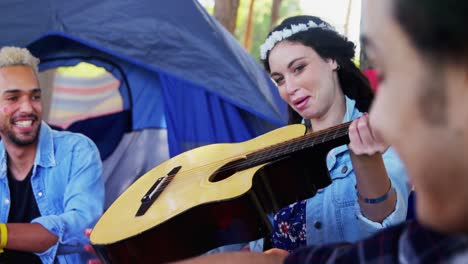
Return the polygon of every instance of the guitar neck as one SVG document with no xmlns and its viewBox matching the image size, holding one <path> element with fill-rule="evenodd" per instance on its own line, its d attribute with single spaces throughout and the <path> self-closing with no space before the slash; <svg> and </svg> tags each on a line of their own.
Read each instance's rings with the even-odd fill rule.
<svg viewBox="0 0 468 264">
<path fill-rule="evenodd" d="M 321 146 L 330 146 L 328 150 L 344 143 L 338 143 L 345 141 L 345 144 L 349 142 L 348 133 L 351 122 L 347 122 L 342 124 L 323 130 L 307 134 L 303 136 L 261 149 L 248 155 L 246 161 L 248 161 L 247 167 L 259 165 L 304 151 Z"/>
</svg>

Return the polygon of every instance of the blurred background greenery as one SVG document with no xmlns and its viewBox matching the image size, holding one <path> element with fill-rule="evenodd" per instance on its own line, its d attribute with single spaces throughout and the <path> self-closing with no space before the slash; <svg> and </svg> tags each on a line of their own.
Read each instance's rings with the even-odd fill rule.
<svg viewBox="0 0 468 264">
<path fill-rule="evenodd" d="M 232 33 L 235 37 L 251 55 L 258 59 L 259 57 L 259 47 L 263 42 L 271 27 L 278 24 L 283 19 L 287 17 L 300 14 L 313 15 L 318 16 L 332 24 L 337 30 L 355 43 L 357 48 L 356 53 L 356 61 L 358 64 L 360 51 L 359 36 L 361 9 L 361 0 L 198 0 L 206 9 L 211 14 Z"/>
</svg>

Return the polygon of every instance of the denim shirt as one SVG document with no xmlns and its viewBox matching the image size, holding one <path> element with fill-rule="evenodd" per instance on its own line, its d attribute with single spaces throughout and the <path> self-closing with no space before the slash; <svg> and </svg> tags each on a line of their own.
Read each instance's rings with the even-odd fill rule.
<svg viewBox="0 0 468 264">
<path fill-rule="evenodd" d="M 41 259 L 43 263 L 86 263 L 87 254 L 82 247 L 89 242 L 84 233 L 84 229 L 93 226 L 103 211 L 104 195 L 104 185 L 101 177 L 102 173 L 102 163 L 97 149 L 94 143 L 85 136 L 75 133 L 54 131 L 46 123 L 42 122 L 39 135 L 38 146 L 32 172 L 31 179 L 32 190 L 41 216 L 32 220 L 32 223 L 38 223 L 58 237 L 58 242 L 47 250 L 41 253 L 36 253 Z M 7 157 L 3 143 L 0 144 L 0 222 L 7 223 L 10 207 L 10 194 L 8 186 L 7 169 Z"/>
<path fill-rule="evenodd" d="M 327 157 L 327 166 L 332 180 L 332 184 L 323 189 L 319 190 L 315 196 L 307 200 L 306 209 L 306 215 L 307 245 L 319 245 L 328 243 L 343 242 L 354 242 L 365 238 L 373 234 L 380 229 L 401 223 L 406 220 L 408 198 L 411 191 L 406 170 L 398 156 L 394 150 L 390 147 L 383 155 L 383 159 L 386 170 L 389 177 L 395 190 L 397 199 L 395 209 L 391 214 L 386 217 L 382 223 L 372 221 L 368 219 L 362 214 L 355 189 L 356 179 L 352 165 L 347 145 L 342 145 L 330 151 Z M 346 97 L 346 113 L 343 120 L 343 123 L 356 119 L 363 114 L 356 107 L 355 101 Z"/>
</svg>

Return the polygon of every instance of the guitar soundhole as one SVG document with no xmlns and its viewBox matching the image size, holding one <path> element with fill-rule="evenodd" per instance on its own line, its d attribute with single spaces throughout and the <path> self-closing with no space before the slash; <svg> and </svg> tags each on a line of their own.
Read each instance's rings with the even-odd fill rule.
<svg viewBox="0 0 468 264">
<path fill-rule="evenodd" d="M 244 159 L 240 159 L 228 163 L 223 166 L 220 168 L 213 174 L 209 177 L 209 181 L 212 182 L 218 182 L 223 180 L 231 176 L 237 172 L 238 171 L 245 169 L 245 164 Z"/>
</svg>

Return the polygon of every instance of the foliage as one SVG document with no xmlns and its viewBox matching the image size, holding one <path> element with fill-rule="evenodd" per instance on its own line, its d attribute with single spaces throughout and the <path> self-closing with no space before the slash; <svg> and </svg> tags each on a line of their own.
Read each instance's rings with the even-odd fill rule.
<svg viewBox="0 0 468 264">
<path fill-rule="evenodd" d="M 255 0 L 254 11 L 253 33 L 251 50 L 249 51 L 253 57 L 259 59 L 259 48 L 265 39 L 270 29 L 270 23 L 272 0 Z M 247 18 L 249 6 L 251 0 L 241 0 L 238 15 L 235 37 L 243 44 L 243 41 L 246 29 Z M 301 10 L 299 4 L 299 0 L 283 0 L 280 10 L 279 15 L 280 16 L 279 21 L 289 16 L 300 14 Z"/>
<path fill-rule="evenodd" d="M 255 0 L 254 11 L 252 45 L 249 51 L 255 58 L 259 59 L 259 48 L 265 39 L 270 29 L 270 23 L 272 0 Z M 249 10 L 250 0 L 240 0 L 235 35 L 236 39 L 241 43 L 243 43 L 246 30 L 247 18 Z M 301 11 L 299 3 L 300 0 L 283 0 L 281 6 L 279 13 L 279 22 L 286 17 L 294 15 L 301 14 Z M 200 1 L 211 15 L 213 11 L 213 6 L 208 4 L 208 0 Z"/>
</svg>

